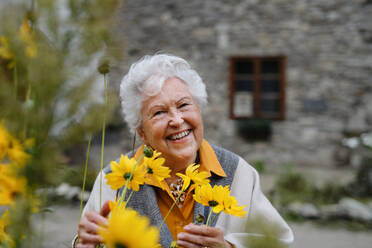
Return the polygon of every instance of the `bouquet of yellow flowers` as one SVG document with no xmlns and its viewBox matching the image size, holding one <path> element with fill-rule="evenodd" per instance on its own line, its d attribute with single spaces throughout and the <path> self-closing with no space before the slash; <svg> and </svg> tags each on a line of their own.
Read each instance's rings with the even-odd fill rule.
<svg viewBox="0 0 372 248">
<path fill-rule="evenodd" d="M 209 174 L 206 172 L 199 172 L 200 164 L 191 164 L 185 169 L 185 174 L 175 173 L 183 182 L 181 189 L 177 192 L 174 202 L 163 219 L 162 223 L 158 228 L 149 226 L 149 220 L 145 217 L 140 216 L 133 210 L 126 207 L 132 196 L 135 192 L 140 190 L 140 186 L 146 183 L 155 181 L 160 185 L 166 183 L 165 179 L 170 177 L 171 170 L 167 167 L 163 166 L 165 159 L 161 157 L 161 152 L 153 151 L 146 146 L 142 155 L 137 161 L 133 158 L 121 155 L 119 162 L 113 161 L 110 163 L 112 172 L 106 175 L 107 183 L 113 190 L 123 189 L 115 202 L 109 202 L 111 213 L 107 227 L 102 226 L 99 233 L 103 239 L 108 248 L 125 247 L 129 248 L 144 247 L 162 247 L 157 243 L 159 240 L 159 232 L 164 224 L 168 216 L 180 199 L 181 195 L 192 185 L 194 192 L 193 199 L 202 205 L 211 207 L 209 215 L 205 224 L 210 225 L 219 213 L 224 212 L 227 214 L 243 217 L 247 212 L 243 211 L 246 206 L 238 206 L 238 202 L 230 193 L 229 186 L 216 185 L 212 187 L 209 183 Z M 176 242 L 172 242 L 171 247 L 177 247 Z M 131 193 L 127 197 L 128 189 L 132 189 Z M 128 230 L 125 234 L 121 230 Z M 212 220 L 212 213 L 215 214 Z"/>
</svg>

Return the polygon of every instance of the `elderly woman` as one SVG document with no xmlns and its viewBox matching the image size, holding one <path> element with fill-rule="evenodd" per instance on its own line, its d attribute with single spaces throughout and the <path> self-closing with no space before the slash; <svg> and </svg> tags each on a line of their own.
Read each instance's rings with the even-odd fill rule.
<svg viewBox="0 0 372 248">
<path fill-rule="evenodd" d="M 173 203 L 172 189 L 183 182 L 175 173 L 184 173 L 187 166 L 193 163 L 200 163 L 200 171 L 209 172 L 211 185 L 230 185 L 232 194 L 241 205 L 247 205 L 248 214 L 243 219 L 221 213 L 209 227 L 191 224 L 198 214 L 207 216 L 210 207 L 205 207 L 196 202 L 191 196 L 193 192 L 187 192 L 185 198 L 171 213 L 161 231 L 161 245 L 168 248 L 172 240 L 177 240 L 178 245 L 188 248 L 199 247 L 246 247 L 248 239 L 260 239 L 269 233 L 255 224 L 250 228 L 246 228 L 249 223 L 259 219 L 270 226 L 269 230 L 274 230 L 269 235 L 281 244 L 288 245 L 293 241 L 292 231 L 263 194 L 261 190 L 258 173 L 245 161 L 237 155 L 220 147 L 211 145 L 203 138 L 203 124 L 201 112 L 207 101 L 205 86 L 197 72 L 182 58 L 161 54 L 146 56 L 136 63 L 132 65 L 127 75 L 123 78 L 120 91 L 125 119 L 132 131 L 137 132 L 143 143 L 160 152 L 165 161 L 165 165 L 171 169 L 171 177 L 166 180 L 168 189 L 164 190 L 154 185 L 143 185 L 132 197 L 129 206 L 141 214 L 149 217 L 153 225 L 159 226 L 163 218 Z M 107 223 L 106 217 L 109 211 L 106 203 L 100 210 L 100 185 L 98 177 L 79 224 L 79 241 L 76 247 L 95 247 L 101 240 L 97 233 L 98 225 Z M 104 182 L 102 189 L 102 202 L 115 199 L 116 193 Z M 111 172 L 110 165 L 103 170 L 103 176 Z M 141 152 L 143 148 L 138 148 L 136 156 Z"/>
</svg>

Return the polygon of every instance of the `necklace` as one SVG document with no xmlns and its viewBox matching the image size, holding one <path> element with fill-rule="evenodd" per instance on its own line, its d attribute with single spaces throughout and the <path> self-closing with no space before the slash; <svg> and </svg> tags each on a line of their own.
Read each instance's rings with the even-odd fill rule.
<svg viewBox="0 0 372 248">
<path fill-rule="evenodd" d="M 178 178 L 176 182 L 170 184 L 170 191 L 174 198 L 177 199 L 180 193 L 181 195 L 177 203 L 178 208 L 182 208 L 184 202 L 186 197 L 186 193 L 181 191 L 183 185 L 183 181 L 182 178 Z"/>
</svg>

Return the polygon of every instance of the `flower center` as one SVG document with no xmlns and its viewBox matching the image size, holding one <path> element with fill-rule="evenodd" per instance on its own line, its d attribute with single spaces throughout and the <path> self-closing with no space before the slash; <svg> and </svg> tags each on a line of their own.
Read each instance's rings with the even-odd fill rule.
<svg viewBox="0 0 372 248">
<path fill-rule="evenodd" d="M 113 246 L 116 248 L 127 248 L 127 246 L 123 244 L 119 243 L 117 243 Z"/>
<path fill-rule="evenodd" d="M 214 207 L 218 205 L 218 202 L 217 202 L 213 200 L 209 201 L 208 202 L 209 206 Z"/>
<path fill-rule="evenodd" d="M 20 194 L 20 192 L 14 191 L 12 192 L 11 193 L 11 198 L 14 199 Z"/>
<path fill-rule="evenodd" d="M 148 167 L 147 168 L 147 173 L 149 174 L 153 174 L 153 172 L 152 168 Z"/>
<path fill-rule="evenodd" d="M 128 172 L 126 173 L 125 173 L 123 177 L 125 178 L 123 179 L 130 180 L 128 179 L 132 177 L 132 173 Z"/>
</svg>

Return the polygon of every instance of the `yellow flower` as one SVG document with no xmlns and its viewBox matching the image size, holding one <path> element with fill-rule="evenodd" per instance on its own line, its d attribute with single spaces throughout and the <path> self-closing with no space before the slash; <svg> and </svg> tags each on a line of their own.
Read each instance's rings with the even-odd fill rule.
<svg viewBox="0 0 372 248">
<path fill-rule="evenodd" d="M 26 45 L 25 48 L 25 53 L 28 57 L 32 58 L 36 57 L 37 53 L 37 47 L 35 42 L 34 42 L 31 28 L 29 25 L 27 18 L 24 18 L 23 23 L 23 25 L 21 26 L 19 31 L 21 39 Z"/>
<path fill-rule="evenodd" d="M 12 205 L 14 202 L 17 196 L 21 194 L 25 194 L 26 186 L 26 182 L 27 182 L 25 178 L 18 178 L 12 177 L 5 179 L 3 178 L 1 183 L 0 184 L 0 205 Z"/>
<path fill-rule="evenodd" d="M 9 210 L 5 210 L 5 211 L 2 216 L 0 220 L 0 234 L 3 234 L 5 230 L 5 225 L 6 227 L 9 223 Z M 2 241 L 1 237 L 0 239 L 0 243 Z"/>
<path fill-rule="evenodd" d="M 125 206 L 126 202 L 124 200 L 119 206 L 119 202 L 118 200 L 112 201 L 110 199 L 109 204 L 110 211 L 112 211 L 116 208 L 125 208 Z"/>
<path fill-rule="evenodd" d="M 140 185 L 144 184 L 144 180 L 145 172 L 141 167 L 137 166 L 134 171 L 132 176 L 132 171 L 137 161 L 133 158 L 129 159 L 128 156 L 121 155 L 119 163 L 113 161 L 110 163 L 111 165 L 112 172 L 106 175 L 107 183 L 114 191 L 124 186 L 129 178 L 132 177 L 128 185 L 128 189 L 133 188 L 134 191 L 138 191 Z"/>
<path fill-rule="evenodd" d="M 9 45 L 7 40 L 6 37 L 2 36 L 0 36 L 0 44 L 1 42 L 0 51 L 0 57 L 4 58 L 5 59 L 11 59 L 13 58 L 13 54 L 11 52 L 9 48 Z"/>
<path fill-rule="evenodd" d="M 22 177 L 21 178 L 17 178 L 17 176 L 13 168 L 8 165 L 0 165 L 0 205 L 12 205 L 14 202 L 16 197 L 21 194 L 25 194 L 26 188 L 26 179 Z"/>
<path fill-rule="evenodd" d="M 2 124 L 0 122 L 0 163 L 6 154 L 8 146 L 9 140 L 9 134 Z"/>
<path fill-rule="evenodd" d="M 243 206 L 238 206 L 238 202 L 234 196 L 231 196 L 224 200 L 225 212 L 228 214 L 239 217 L 244 217 L 247 213 L 248 212 L 243 210 L 247 207 L 245 205 Z"/>
<path fill-rule="evenodd" d="M 115 207 L 116 207 L 118 202 L 116 201 L 118 200 L 112 201 L 110 199 L 109 204 L 109 208 L 111 212 Z"/>
<path fill-rule="evenodd" d="M 4 126 L 0 123 L 0 162 L 6 156 L 11 162 L 15 162 L 18 166 L 19 165 L 23 166 L 30 157 L 24 150 L 24 148 L 29 148 L 34 145 L 32 144 L 34 143 L 33 139 L 27 139 L 23 145 L 6 130 Z"/>
<path fill-rule="evenodd" d="M 2 244 L 6 243 L 10 245 L 10 247 L 14 247 L 14 243 L 11 239 L 10 237 L 6 232 L 6 227 L 9 223 L 9 212 L 7 209 L 3 214 L 0 220 L 0 244 Z"/>
<path fill-rule="evenodd" d="M 24 150 L 22 145 L 17 139 L 13 138 L 12 137 L 9 141 L 8 145 L 7 154 L 9 160 L 18 164 L 19 165 L 23 166 L 29 158 L 30 157 Z"/>
<path fill-rule="evenodd" d="M 198 168 L 200 167 L 200 164 L 198 164 L 192 163 L 194 164 L 190 164 L 186 169 L 186 175 L 179 173 L 177 173 L 175 174 L 183 179 L 183 185 L 181 191 L 183 192 L 187 189 L 190 184 L 191 181 L 195 183 L 197 185 L 204 185 L 209 183 L 209 179 L 206 179 L 209 177 L 209 173 L 204 171 L 203 172 L 199 172 Z"/>
<path fill-rule="evenodd" d="M 9 47 L 8 41 L 5 36 L 0 36 L 0 57 L 1 57 L 6 60 L 10 60 L 10 61 L 7 66 L 9 70 L 10 69 L 13 68 L 15 63 L 14 60 L 14 56 Z"/>
<path fill-rule="evenodd" d="M 210 184 L 206 184 L 204 185 L 200 185 L 202 186 L 196 188 L 195 193 L 193 197 L 197 202 L 205 206 L 213 207 L 212 208 L 213 212 L 215 213 L 219 213 L 224 210 L 225 210 L 224 204 L 224 200 L 228 198 L 230 193 L 228 186 L 224 187 L 220 185 L 216 185 L 212 188 Z"/>
<path fill-rule="evenodd" d="M 163 189 L 162 182 L 165 178 L 169 178 L 171 170 L 167 167 L 165 166 L 161 166 L 164 164 L 165 160 L 164 158 L 160 158 L 158 157 L 162 154 L 155 151 L 154 150 L 153 155 L 151 158 L 145 157 L 142 166 L 144 166 L 146 173 L 145 182 L 154 184 L 158 183 Z"/>
<path fill-rule="evenodd" d="M 103 238 L 104 242 L 108 248 L 116 248 L 120 247 L 131 248 L 138 248 L 157 247 L 159 238 L 159 230 L 155 227 L 150 226 L 148 218 L 139 215 L 136 211 L 123 208 L 117 208 L 112 211 L 111 217 L 109 217 L 108 226 L 106 227 L 101 227 L 98 232 L 101 237 Z"/>
<path fill-rule="evenodd" d="M 240 217 L 244 217 L 246 213 L 244 210 L 246 206 L 237 206 L 238 203 L 235 197 L 230 195 L 229 185 L 224 187 L 220 185 L 215 185 L 212 189 L 211 185 L 207 184 L 196 188 L 193 198 L 202 205 L 212 207 L 212 211 L 215 213 L 219 213 L 223 211 L 228 214 Z"/>
</svg>

